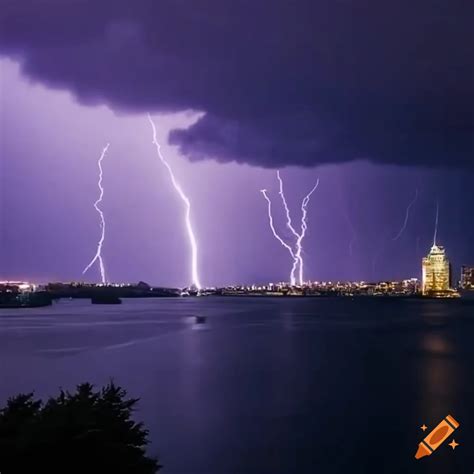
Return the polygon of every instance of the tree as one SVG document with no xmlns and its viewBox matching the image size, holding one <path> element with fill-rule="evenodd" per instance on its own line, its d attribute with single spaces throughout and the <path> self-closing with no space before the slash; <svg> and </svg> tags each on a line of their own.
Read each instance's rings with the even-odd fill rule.
<svg viewBox="0 0 474 474">
<path fill-rule="evenodd" d="M 87 383 L 78 385 L 75 393 L 61 391 L 58 397 L 49 399 L 46 403 L 35 399 L 33 394 L 21 394 L 8 400 L 6 407 L 0 410 L 0 473 L 5 474 L 30 474 L 36 472 L 71 474 L 87 473 L 122 474 L 152 474 L 157 472 L 161 467 L 156 460 L 146 456 L 145 448 L 148 443 L 148 432 L 141 423 L 135 423 L 131 417 L 138 399 L 127 399 L 125 390 L 111 382 L 99 391 L 94 391 L 94 387 Z"/>
</svg>

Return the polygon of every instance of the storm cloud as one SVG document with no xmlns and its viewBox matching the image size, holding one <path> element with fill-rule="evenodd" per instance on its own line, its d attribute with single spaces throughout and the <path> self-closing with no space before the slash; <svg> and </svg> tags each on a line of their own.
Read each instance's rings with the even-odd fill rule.
<svg viewBox="0 0 474 474">
<path fill-rule="evenodd" d="M 191 128 L 172 131 L 169 138 L 191 160 L 211 159 L 242 162 L 265 167 L 292 165 L 307 166 L 364 159 L 379 163 L 434 166 L 473 165 L 474 137 L 474 66 L 472 58 L 474 3 L 466 0 L 418 0 L 414 1 L 352 0 L 274 0 L 270 1 L 240 0 L 100 0 L 3 0 L 0 12 L 0 53 L 21 62 L 23 73 L 50 86 L 70 90 L 83 104 L 105 103 L 118 112 L 134 113 L 190 110 L 202 113 Z"/>
</svg>

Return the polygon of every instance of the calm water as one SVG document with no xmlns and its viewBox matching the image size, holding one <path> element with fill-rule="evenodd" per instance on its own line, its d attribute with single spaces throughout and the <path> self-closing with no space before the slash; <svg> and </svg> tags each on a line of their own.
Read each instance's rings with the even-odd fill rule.
<svg viewBox="0 0 474 474">
<path fill-rule="evenodd" d="M 137 418 L 144 420 L 151 433 L 150 453 L 159 456 L 167 474 L 200 473 L 210 474 L 243 473 L 473 473 L 474 465 L 474 307 L 462 301 L 405 301 L 362 299 L 341 299 L 193 298 L 187 299 L 127 300 L 120 306 L 92 306 L 86 301 L 62 301 L 51 308 L 0 311 L 0 402 L 16 392 L 35 390 L 39 397 L 57 393 L 58 387 L 71 388 L 81 381 L 104 384 L 112 377 L 141 400 Z M 453 436 L 460 445 L 455 451 L 443 444 L 432 456 L 416 461 L 413 456 L 423 435 L 419 427 L 424 423 L 431 429 L 449 413 L 462 424 Z M 193 324 L 195 315 L 208 316 L 205 326 Z"/>
</svg>

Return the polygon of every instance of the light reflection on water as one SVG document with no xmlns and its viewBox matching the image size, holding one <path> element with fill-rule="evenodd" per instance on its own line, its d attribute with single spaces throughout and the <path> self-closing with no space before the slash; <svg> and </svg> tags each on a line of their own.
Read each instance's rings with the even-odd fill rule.
<svg viewBox="0 0 474 474">
<path fill-rule="evenodd" d="M 40 397 L 56 392 L 58 387 L 70 388 L 86 380 L 102 385 L 112 377 L 141 399 L 139 415 L 146 423 L 152 436 L 151 452 L 159 453 L 167 472 L 244 473 L 286 472 L 357 473 L 441 472 L 453 473 L 468 460 L 467 449 L 453 453 L 440 449 L 435 462 L 414 465 L 413 455 L 420 438 L 419 426 L 436 424 L 449 413 L 460 419 L 459 437 L 463 444 L 473 446 L 474 415 L 470 400 L 474 399 L 473 307 L 458 302 L 355 299 L 192 298 L 171 300 L 125 300 L 121 306 L 99 308 L 84 301 L 61 303 L 46 309 L 0 312 L 0 400 L 19 391 L 36 390 Z M 358 436 L 347 439 L 352 426 L 358 426 Z M 205 323 L 197 323 L 196 316 L 205 316 Z"/>
</svg>

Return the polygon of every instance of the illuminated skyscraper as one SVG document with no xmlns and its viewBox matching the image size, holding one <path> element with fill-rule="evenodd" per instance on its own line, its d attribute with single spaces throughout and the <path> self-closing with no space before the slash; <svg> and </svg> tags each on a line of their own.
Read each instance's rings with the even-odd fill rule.
<svg viewBox="0 0 474 474">
<path fill-rule="evenodd" d="M 434 243 L 427 257 L 423 258 L 422 263 L 422 289 L 423 295 L 438 294 L 450 291 L 450 272 L 451 274 L 449 261 L 447 258 L 444 247 L 440 246 Z"/>
</svg>

